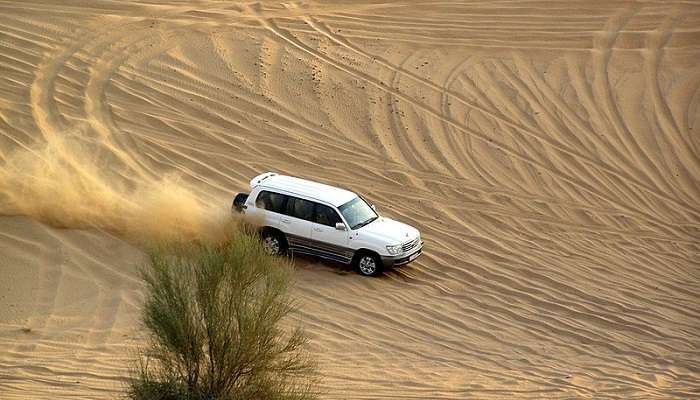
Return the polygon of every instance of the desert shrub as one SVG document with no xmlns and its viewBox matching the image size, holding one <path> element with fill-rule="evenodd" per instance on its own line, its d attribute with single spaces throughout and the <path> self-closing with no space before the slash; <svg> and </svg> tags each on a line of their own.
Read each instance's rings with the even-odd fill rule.
<svg viewBox="0 0 700 400">
<path fill-rule="evenodd" d="M 139 400 L 162 399 L 214 400 L 281 399 L 315 399 L 315 365 L 304 350 L 307 340 L 300 327 L 283 329 L 279 323 L 295 308 L 289 295 L 290 267 L 287 260 L 266 255 L 256 235 L 240 229 L 223 244 L 175 243 L 152 246 L 148 252 L 150 263 L 141 271 L 147 290 L 143 314 L 143 322 L 150 339 L 137 358 L 128 387 L 128 397 Z"/>
</svg>

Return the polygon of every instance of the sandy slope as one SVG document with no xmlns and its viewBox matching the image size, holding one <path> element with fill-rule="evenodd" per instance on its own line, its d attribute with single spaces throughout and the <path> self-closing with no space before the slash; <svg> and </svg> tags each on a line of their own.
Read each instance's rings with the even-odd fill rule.
<svg viewBox="0 0 700 400">
<path fill-rule="evenodd" d="M 304 306 L 299 316 L 305 322 L 324 375 L 328 399 L 596 398 L 653 399 L 700 397 L 700 103 L 700 5 L 696 2 L 534 2 L 526 1 L 422 2 L 338 2 L 238 3 L 231 1 L 0 1 L 0 251 L 0 399 L 113 397 L 119 393 L 137 334 L 141 288 L 136 271 L 143 256 L 134 244 L 140 239 L 178 234 L 217 239 L 231 197 L 257 172 L 271 170 L 317 179 L 363 192 L 387 215 L 413 224 L 422 230 L 428 251 L 418 262 L 378 279 L 364 279 L 338 266 L 300 258 L 297 293 Z"/>
</svg>

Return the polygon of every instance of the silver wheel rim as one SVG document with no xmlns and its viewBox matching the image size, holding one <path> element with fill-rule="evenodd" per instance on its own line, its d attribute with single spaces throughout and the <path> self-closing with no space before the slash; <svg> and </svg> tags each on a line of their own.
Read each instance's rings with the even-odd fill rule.
<svg viewBox="0 0 700 400">
<path fill-rule="evenodd" d="M 267 254 L 272 255 L 276 255 L 279 253 L 280 247 L 279 241 L 276 237 L 272 236 L 269 236 L 264 238 L 263 243 L 263 247 Z"/>
<path fill-rule="evenodd" d="M 375 273 L 376 269 L 376 262 L 373 257 L 369 256 L 365 256 L 360 259 L 359 266 L 361 272 L 365 275 L 371 275 Z"/>
</svg>

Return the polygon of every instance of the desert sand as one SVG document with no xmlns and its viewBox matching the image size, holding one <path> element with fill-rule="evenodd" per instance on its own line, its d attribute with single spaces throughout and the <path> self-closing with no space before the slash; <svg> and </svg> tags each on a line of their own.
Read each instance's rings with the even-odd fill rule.
<svg viewBox="0 0 700 400">
<path fill-rule="evenodd" d="M 177 235 L 203 240 L 220 239 L 232 198 L 255 174 L 271 170 L 357 190 L 377 205 L 379 212 L 418 227 L 426 243 L 425 254 L 412 264 L 375 279 L 363 278 L 343 266 L 298 257 L 294 294 L 301 305 L 292 322 L 305 324 L 323 376 L 324 399 L 671 399 L 700 398 L 700 3 L 691 1 L 447 1 L 443 2 L 311 1 L 237 3 L 233 1 L 0 0 L 0 399 L 98 399 L 119 397 L 134 349 L 140 343 L 139 308 L 144 296 L 137 272 L 144 258 L 139 242 Z"/>
</svg>

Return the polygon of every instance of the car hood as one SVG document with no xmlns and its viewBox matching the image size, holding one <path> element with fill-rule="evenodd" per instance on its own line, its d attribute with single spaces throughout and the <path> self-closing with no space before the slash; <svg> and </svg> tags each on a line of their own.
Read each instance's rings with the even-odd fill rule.
<svg viewBox="0 0 700 400">
<path fill-rule="evenodd" d="M 385 217 L 381 217 L 358 230 L 359 235 L 370 236 L 383 240 L 387 245 L 395 245 L 404 243 L 419 236 L 419 231 L 415 228 L 409 225 Z"/>
</svg>

